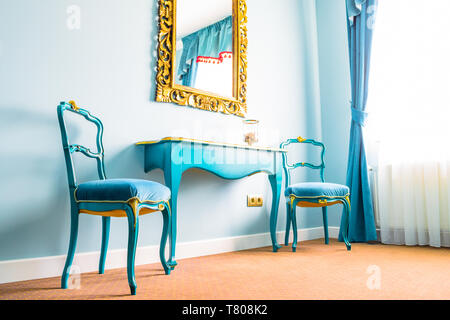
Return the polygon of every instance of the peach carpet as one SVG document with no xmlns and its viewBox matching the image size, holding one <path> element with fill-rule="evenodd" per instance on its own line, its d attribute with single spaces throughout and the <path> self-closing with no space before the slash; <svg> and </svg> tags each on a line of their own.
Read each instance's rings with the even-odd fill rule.
<svg viewBox="0 0 450 320">
<path fill-rule="evenodd" d="M 450 299 L 450 249 L 444 248 L 395 246 L 378 244 L 353 244 L 352 252 L 347 252 L 344 244 L 333 240 L 328 246 L 323 244 L 323 240 L 301 242 L 295 254 L 289 248 L 284 246 L 278 253 L 272 253 L 270 247 L 195 258 L 179 260 L 179 264 L 169 277 L 164 274 L 160 264 L 136 266 L 137 296 L 130 296 L 127 282 L 126 269 L 106 270 L 105 274 L 87 273 L 81 275 L 81 289 L 63 290 L 59 288 L 60 278 L 52 278 L 4 284 L 0 285 L 0 299 L 173 299 L 182 300 L 189 299 L 210 300 L 223 299 L 227 300 L 256 299 L 260 300 L 299 299 Z M 369 278 L 375 274 L 368 273 L 368 270 L 380 270 L 380 288 L 370 288 Z"/>
</svg>

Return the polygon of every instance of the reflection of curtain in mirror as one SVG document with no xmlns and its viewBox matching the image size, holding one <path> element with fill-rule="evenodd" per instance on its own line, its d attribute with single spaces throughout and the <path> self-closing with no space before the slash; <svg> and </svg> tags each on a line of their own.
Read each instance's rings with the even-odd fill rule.
<svg viewBox="0 0 450 320">
<path fill-rule="evenodd" d="M 195 86 L 200 89 L 221 95 L 231 97 L 233 92 L 232 80 L 233 66 L 232 51 L 227 51 L 219 53 L 219 58 L 205 57 L 197 57 L 197 73 Z"/>
<path fill-rule="evenodd" d="M 447 37 L 450 32 L 450 21 L 447 16 L 450 9 L 450 0 L 398 0 L 394 1 L 380 1 L 373 43 L 370 88 L 369 110 L 371 117 L 367 127 L 368 136 L 372 144 L 372 153 L 378 149 L 378 180 L 381 240 L 384 243 L 415 245 L 450 246 L 450 134 L 450 42 Z"/>
<path fill-rule="evenodd" d="M 180 80 L 182 85 L 192 87 L 196 87 L 196 80 L 198 72 L 198 57 L 205 57 L 220 58 L 220 54 L 224 52 L 232 52 L 232 15 L 224 19 L 187 36 L 182 38 L 183 46 L 183 51 L 181 55 L 177 72 L 177 79 Z M 232 79 L 230 76 L 229 81 Z"/>
</svg>

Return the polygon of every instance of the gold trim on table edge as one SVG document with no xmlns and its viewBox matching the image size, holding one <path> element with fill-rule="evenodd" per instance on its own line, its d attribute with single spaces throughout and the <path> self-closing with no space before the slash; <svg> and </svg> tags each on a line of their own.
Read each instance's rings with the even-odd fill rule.
<svg viewBox="0 0 450 320">
<path fill-rule="evenodd" d="M 223 143 L 196 139 L 177 137 L 166 137 L 158 140 L 154 140 L 137 142 L 136 145 L 140 145 L 155 144 L 168 141 L 191 142 L 195 143 L 222 146 L 234 147 L 247 149 L 260 150 L 279 152 L 288 152 L 288 149 L 283 149 L 267 147 L 263 147 L 243 145 L 230 143 Z"/>
<path fill-rule="evenodd" d="M 172 0 L 159 0 L 159 18 L 158 57 L 156 81 L 157 82 L 156 95 L 156 101 L 175 103 L 179 105 L 188 106 L 204 110 L 229 114 L 245 117 L 247 110 L 247 103 L 246 99 L 247 87 L 247 48 L 248 44 L 247 35 L 247 9 L 246 0 L 233 0 L 233 15 L 234 19 L 233 28 L 233 39 L 233 70 L 237 70 L 237 74 L 233 73 L 233 93 L 235 98 L 231 99 L 222 97 L 192 88 L 174 84 L 174 75 L 176 39 L 176 1 Z"/>
</svg>

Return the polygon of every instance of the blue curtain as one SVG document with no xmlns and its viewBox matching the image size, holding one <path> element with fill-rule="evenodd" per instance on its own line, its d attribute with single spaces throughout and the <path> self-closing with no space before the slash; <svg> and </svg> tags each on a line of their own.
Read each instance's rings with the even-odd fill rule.
<svg viewBox="0 0 450 320">
<path fill-rule="evenodd" d="M 351 194 L 351 211 L 349 225 L 349 242 L 365 242 L 377 240 L 371 192 L 369 182 L 368 168 L 362 128 L 366 123 L 368 115 L 365 111 L 368 93 L 368 82 L 370 66 L 370 57 L 375 13 L 378 5 L 378 0 L 347 0 L 347 21 L 352 94 L 351 107 L 351 125 L 347 174 L 347 181 Z M 342 232 L 344 228 L 344 219 L 341 219 L 341 226 L 338 240 L 343 241 Z"/>
<path fill-rule="evenodd" d="M 226 51 L 232 52 L 232 15 L 222 20 L 204 28 L 196 32 L 182 38 L 183 46 L 183 50 L 180 59 L 177 75 L 180 78 L 183 85 L 191 87 L 195 87 L 195 82 L 197 71 L 197 64 L 196 60 L 198 56 L 213 57 L 218 58 L 220 53 Z"/>
</svg>

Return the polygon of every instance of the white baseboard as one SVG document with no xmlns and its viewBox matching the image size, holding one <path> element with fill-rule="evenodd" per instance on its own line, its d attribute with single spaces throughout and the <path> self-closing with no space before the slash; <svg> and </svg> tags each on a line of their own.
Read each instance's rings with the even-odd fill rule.
<svg viewBox="0 0 450 320">
<path fill-rule="evenodd" d="M 260 247 L 271 246 L 270 233 L 257 234 L 223 238 L 180 243 L 177 243 L 176 260 L 178 261 L 182 259 L 236 251 L 256 248 Z M 0 261 L 0 284 L 5 283 L 55 277 L 61 276 L 65 262 L 66 255 L 15 260 Z M 79 253 L 74 256 L 73 266 L 77 266 L 77 270 L 82 273 L 98 271 L 100 252 Z M 154 245 L 137 248 L 135 265 L 141 265 L 159 262 L 159 245 Z M 127 264 L 127 248 L 123 249 L 108 250 L 105 269 L 125 268 Z M 319 239 L 324 237 L 323 228 L 318 226 L 317 228 L 299 229 L 298 234 L 299 241 Z M 329 238 L 338 238 L 339 227 L 329 227 Z M 280 244 L 284 244 L 284 230 L 277 233 L 277 240 Z M 292 243 L 292 232 L 289 239 Z"/>
</svg>

